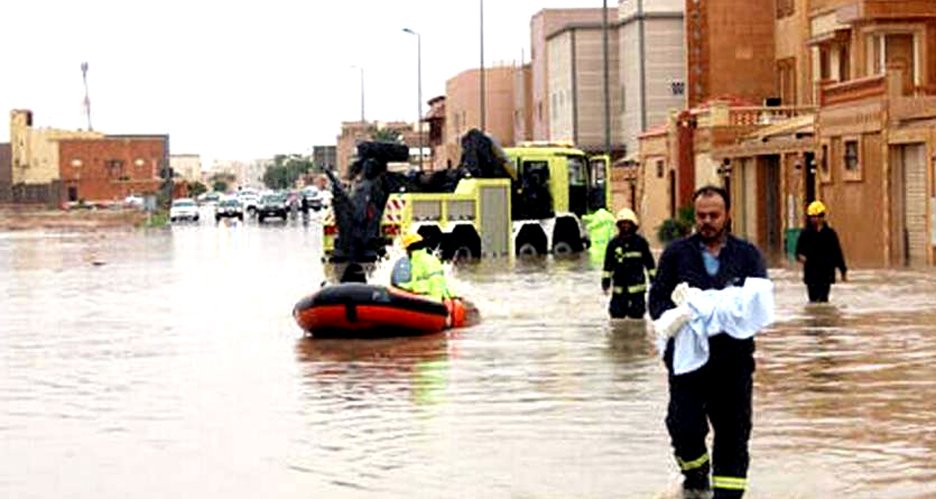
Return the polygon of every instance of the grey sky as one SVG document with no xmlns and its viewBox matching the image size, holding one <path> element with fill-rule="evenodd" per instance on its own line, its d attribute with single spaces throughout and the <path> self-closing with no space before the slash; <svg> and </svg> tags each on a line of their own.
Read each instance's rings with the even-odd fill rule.
<svg viewBox="0 0 936 499">
<path fill-rule="evenodd" d="M 33 0 L 7 3 L 0 10 L 4 19 L 0 42 L 5 57 L 0 85 L 0 141 L 8 140 L 8 110 L 25 107 L 34 110 L 36 125 L 74 129 L 84 127 L 80 63 L 88 60 L 93 127 L 107 133 L 170 133 L 172 153 L 199 153 L 205 158 L 251 159 L 291 152 L 307 152 L 311 145 L 334 143 L 341 121 L 357 120 L 360 115 L 359 71 L 351 65 L 364 66 L 367 120 L 414 120 L 416 114 L 416 38 L 402 31 L 406 26 L 422 34 L 423 101 L 444 93 L 445 80 L 479 64 L 479 1 L 431 0 L 284 1 L 280 0 L 213 2 L 190 0 Z M 602 2 L 591 0 L 488 0 L 485 4 L 485 65 L 529 59 L 529 19 L 542 8 L 601 7 Z"/>
</svg>

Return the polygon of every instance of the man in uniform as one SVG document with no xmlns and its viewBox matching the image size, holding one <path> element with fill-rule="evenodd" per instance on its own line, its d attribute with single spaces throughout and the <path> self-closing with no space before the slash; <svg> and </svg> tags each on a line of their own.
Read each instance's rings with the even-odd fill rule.
<svg viewBox="0 0 936 499">
<path fill-rule="evenodd" d="M 666 422 L 677 462 L 684 476 L 683 488 L 686 498 L 710 497 L 713 488 L 715 499 L 740 498 L 747 487 L 748 451 L 752 411 L 751 401 L 754 366 L 754 338 L 737 339 L 728 334 L 718 334 L 708 338 L 709 354 L 707 362 L 695 371 L 674 375 L 673 359 L 675 344 L 672 337 L 667 340 L 663 357 L 668 371 L 669 399 Z M 649 313 L 655 321 L 667 310 L 676 307 L 671 297 L 675 288 L 682 282 L 700 290 L 723 289 L 729 286 L 741 286 L 748 277 L 767 278 L 764 259 L 756 247 L 728 233 L 730 202 L 727 192 L 718 186 L 704 186 L 693 195 L 697 233 L 673 242 L 660 257 L 658 272 L 649 293 Z M 705 439 L 710 423 L 714 433 L 713 460 L 708 452 Z"/>
<path fill-rule="evenodd" d="M 630 318 L 639 319 L 643 317 L 646 311 L 645 295 L 647 287 L 647 277 L 645 270 L 652 277 L 655 272 L 655 264 L 647 241 L 637 231 L 639 224 L 635 213 L 627 208 L 623 208 L 615 215 L 618 235 L 610 241 L 606 250 L 604 262 L 604 271 L 601 283 L 604 293 L 611 291 L 612 297 L 609 306 L 609 311 L 612 318 Z"/>
</svg>

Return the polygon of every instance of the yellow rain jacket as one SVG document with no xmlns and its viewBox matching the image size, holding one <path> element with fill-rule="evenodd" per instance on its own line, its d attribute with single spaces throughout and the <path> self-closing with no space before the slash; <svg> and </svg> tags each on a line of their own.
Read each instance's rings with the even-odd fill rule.
<svg viewBox="0 0 936 499">
<path fill-rule="evenodd" d="M 438 258 L 428 253 L 427 249 L 419 249 L 412 252 L 410 256 L 410 281 L 399 283 L 398 287 L 414 293 L 429 296 L 440 301 L 452 296 L 447 285 L 443 265 Z"/>
</svg>

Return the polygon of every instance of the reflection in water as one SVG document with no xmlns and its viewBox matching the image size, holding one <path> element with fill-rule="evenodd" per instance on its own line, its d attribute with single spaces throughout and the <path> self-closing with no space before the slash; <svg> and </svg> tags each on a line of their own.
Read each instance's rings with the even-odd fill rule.
<svg viewBox="0 0 936 499">
<path fill-rule="evenodd" d="M 305 339 L 290 316 L 291 306 L 325 279 L 318 221 L 272 226 L 214 224 L 207 214 L 202 224 L 92 237 L 32 233 L 0 236 L 0 497 L 520 497 L 659 497 L 679 481 L 663 423 L 667 394 L 665 371 L 642 321 L 609 321 L 599 272 L 585 258 L 482 262 L 453 268 L 456 289 L 479 306 L 484 320 L 474 327 L 432 336 L 378 340 Z M 853 271 L 848 282 L 837 285 L 830 305 L 807 307 L 798 269 L 771 271 L 777 282 L 778 323 L 758 337 L 750 498 L 936 497 L 936 271 Z"/>
</svg>

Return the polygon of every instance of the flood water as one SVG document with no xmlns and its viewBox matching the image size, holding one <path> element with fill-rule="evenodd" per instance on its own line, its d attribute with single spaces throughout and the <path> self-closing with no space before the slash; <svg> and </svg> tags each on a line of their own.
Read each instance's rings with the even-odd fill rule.
<svg viewBox="0 0 936 499">
<path fill-rule="evenodd" d="M 313 340 L 304 338 L 291 316 L 292 306 L 324 279 L 317 225 L 217 226 L 207 222 L 152 231 L 90 233 L 0 233 L 0 497 L 223 497 L 227 498 L 385 497 L 670 498 L 680 482 L 663 422 L 667 398 L 665 372 L 640 324 L 608 320 L 598 274 L 584 261 L 489 262 L 456 268 L 455 288 L 480 306 L 482 324 L 444 335 L 382 340 Z M 832 306 L 806 307 L 805 290 L 793 268 L 771 270 L 777 283 L 778 323 L 758 337 L 749 498 L 936 497 L 936 271 L 852 271 L 849 282 L 832 288 Z"/>
</svg>

